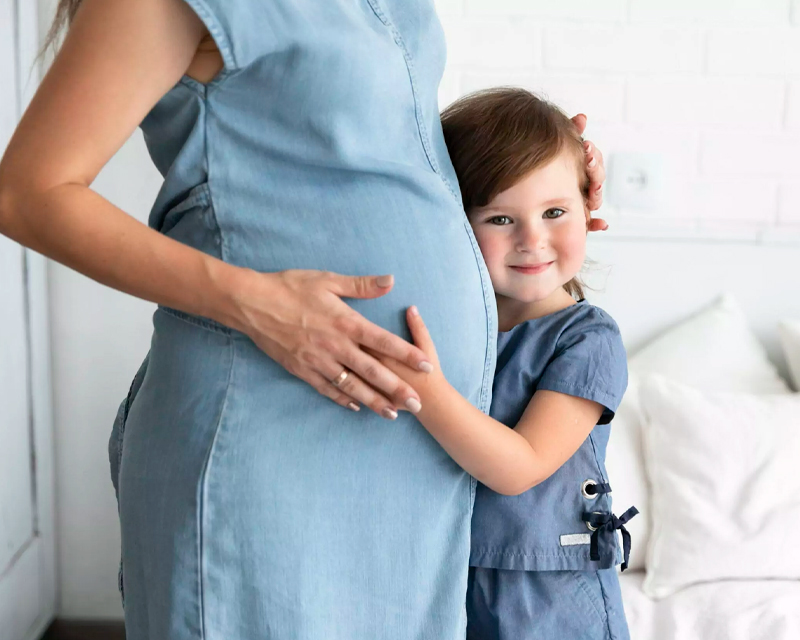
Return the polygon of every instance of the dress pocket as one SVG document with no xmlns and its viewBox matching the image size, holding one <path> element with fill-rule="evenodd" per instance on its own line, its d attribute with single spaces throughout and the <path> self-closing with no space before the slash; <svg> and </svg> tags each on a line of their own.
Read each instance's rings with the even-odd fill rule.
<svg viewBox="0 0 800 640">
<path fill-rule="evenodd" d="M 133 379 L 127 395 L 120 404 L 113 424 L 108 444 L 108 451 L 112 483 L 114 487 L 119 509 L 119 477 L 122 458 L 125 426 L 131 405 L 142 384 L 146 372 L 150 354 L 148 353 Z M 123 571 L 122 557 L 120 563 L 118 574 L 118 586 L 124 607 Z"/>
<path fill-rule="evenodd" d="M 173 239 L 218 258 L 222 259 L 224 249 L 222 235 L 218 224 L 208 183 L 201 183 L 190 190 L 164 214 L 156 228 L 162 233 Z"/>
<path fill-rule="evenodd" d="M 583 602 L 587 611 L 592 611 L 596 616 L 592 614 L 592 620 L 585 620 L 586 627 L 594 629 L 602 635 L 591 634 L 591 637 L 608 638 L 608 614 L 599 577 L 596 571 L 583 571 L 571 570 L 569 572 L 577 583 L 577 592 L 582 594 L 575 599 Z"/>
</svg>

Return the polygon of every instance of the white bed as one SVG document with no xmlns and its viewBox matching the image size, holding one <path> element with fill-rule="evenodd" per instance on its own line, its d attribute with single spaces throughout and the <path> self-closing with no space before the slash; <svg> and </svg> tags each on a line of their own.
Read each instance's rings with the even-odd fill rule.
<svg viewBox="0 0 800 640">
<path fill-rule="evenodd" d="M 690 586 L 662 600 L 652 600 L 641 591 L 645 571 L 625 572 L 620 577 L 624 603 L 632 640 L 800 640 L 800 581 L 784 580 L 738 580 L 718 581 Z"/>
<path fill-rule="evenodd" d="M 740 525 L 717 513 L 703 521 L 690 508 L 683 537 L 667 537 L 669 545 L 681 540 L 678 552 L 664 553 L 664 526 L 659 531 L 661 551 L 652 548 L 654 521 L 660 514 L 681 512 L 676 496 L 695 496 L 683 486 L 670 494 L 648 468 L 659 467 L 661 450 L 648 443 L 648 423 L 642 416 L 641 395 L 634 391 L 651 370 L 709 394 L 713 391 L 732 392 L 731 401 L 760 394 L 782 394 L 800 401 L 800 298 L 796 281 L 800 271 L 800 246 L 600 238 L 589 243 L 588 256 L 600 264 L 586 279 L 600 291 L 587 291 L 589 301 L 607 310 L 619 323 L 628 352 L 633 385 L 613 423 L 607 463 L 617 513 L 634 503 L 643 513 L 629 523 L 634 548 L 632 568 L 619 576 L 632 640 L 800 640 L 800 549 L 796 537 L 800 525 L 800 472 L 788 478 L 798 490 L 789 492 L 774 478 L 760 488 L 764 495 L 746 498 L 752 506 L 775 500 L 772 510 L 791 510 L 776 537 L 784 544 L 761 544 L 758 527 L 738 543 L 743 551 L 732 562 L 710 561 L 695 574 L 713 579 L 693 580 L 694 565 L 715 554 L 716 532 L 722 530 L 720 546 L 727 544 L 726 530 Z M 730 468 L 720 464 L 734 455 L 735 436 L 720 439 L 719 448 L 708 452 L 709 467 Z M 800 446 L 784 452 L 775 446 L 762 463 L 766 474 L 773 468 L 770 457 L 800 461 Z M 787 345 L 785 332 L 779 335 L 778 326 L 781 321 L 794 322 L 794 345 Z M 672 485 L 682 484 L 682 470 L 672 474 Z M 680 451 L 671 453 L 674 465 L 683 463 Z M 750 476 L 746 487 L 765 484 Z M 800 427 L 800 417 L 784 428 Z M 717 478 L 721 483 L 738 481 L 734 478 Z"/>
</svg>

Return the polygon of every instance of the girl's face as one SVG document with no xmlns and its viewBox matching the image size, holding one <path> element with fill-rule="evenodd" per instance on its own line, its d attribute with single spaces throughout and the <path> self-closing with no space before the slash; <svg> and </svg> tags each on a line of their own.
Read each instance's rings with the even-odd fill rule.
<svg viewBox="0 0 800 640">
<path fill-rule="evenodd" d="M 561 287 L 579 272 L 584 262 L 587 231 L 588 213 L 579 187 L 577 162 L 573 153 L 563 152 L 548 164 L 534 170 L 514 185 L 496 196 L 487 206 L 473 209 L 468 213 L 470 222 L 488 268 L 497 298 L 498 310 L 516 316 L 538 317 L 564 306 L 563 302 L 571 296 Z"/>
</svg>

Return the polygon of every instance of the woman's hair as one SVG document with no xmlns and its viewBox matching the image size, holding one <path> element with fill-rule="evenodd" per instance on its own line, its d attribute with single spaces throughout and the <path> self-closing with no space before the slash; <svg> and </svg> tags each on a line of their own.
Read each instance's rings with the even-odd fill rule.
<svg viewBox="0 0 800 640">
<path fill-rule="evenodd" d="M 43 44 L 37 56 L 37 60 L 42 57 L 49 47 L 56 48 L 58 38 L 61 32 L 70 25 L 82 0 L 59 0 L 56 9 L 54 19 L 46 36 Z"/>
<path fill-rule="evenodd" d="M 585 203 L 588 198 L 589 179 L 585 169 L 583 140 L 572 122 L 561 109 L 521 88 L 500 87 L 476 92 L 460 98 L 445 109 L 441 116 L 445 142 L 459 181 L 464 208 L 467 213 L 475 207 L 485 206 L 496 196 L 521 180 L 533 170 L 546 165 L 564 150 L 574 154 L 576 175 Z M 576 276 L 562 287 L 574 298 L 583 300 L 585 284 Z"/>
</svg>

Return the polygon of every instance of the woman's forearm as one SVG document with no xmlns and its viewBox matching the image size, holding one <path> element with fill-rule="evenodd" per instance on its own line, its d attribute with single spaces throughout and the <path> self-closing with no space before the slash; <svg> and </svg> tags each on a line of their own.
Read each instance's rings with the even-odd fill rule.
<svg viewBox="0 0 800 640">
<path fill-rule="evenodd" d="M 436 440 L 461 467 L 482 483 L 500 494 L 519 495 L 547 477 L 544 467 L 529 441 L 517 432 L 482 412 L 471 404 L 448 383 L 434 393 L 424 398 L 423 409 L 417 417 Z"/>
<path fill-rule="evenodd" d="M 211 318 L 234 328 L 241 329 L 242 321 L 238 313 L 237 296 L 241 295 L 243 269 L 233 266 L 163 235 L 141 223 L 86 186 L 78 184 L 64 184 L 41 192 L 3 193 L 0 202 L 0 233 L 105 285 L 143 299 L 191 313 Z"/>
</svg>

